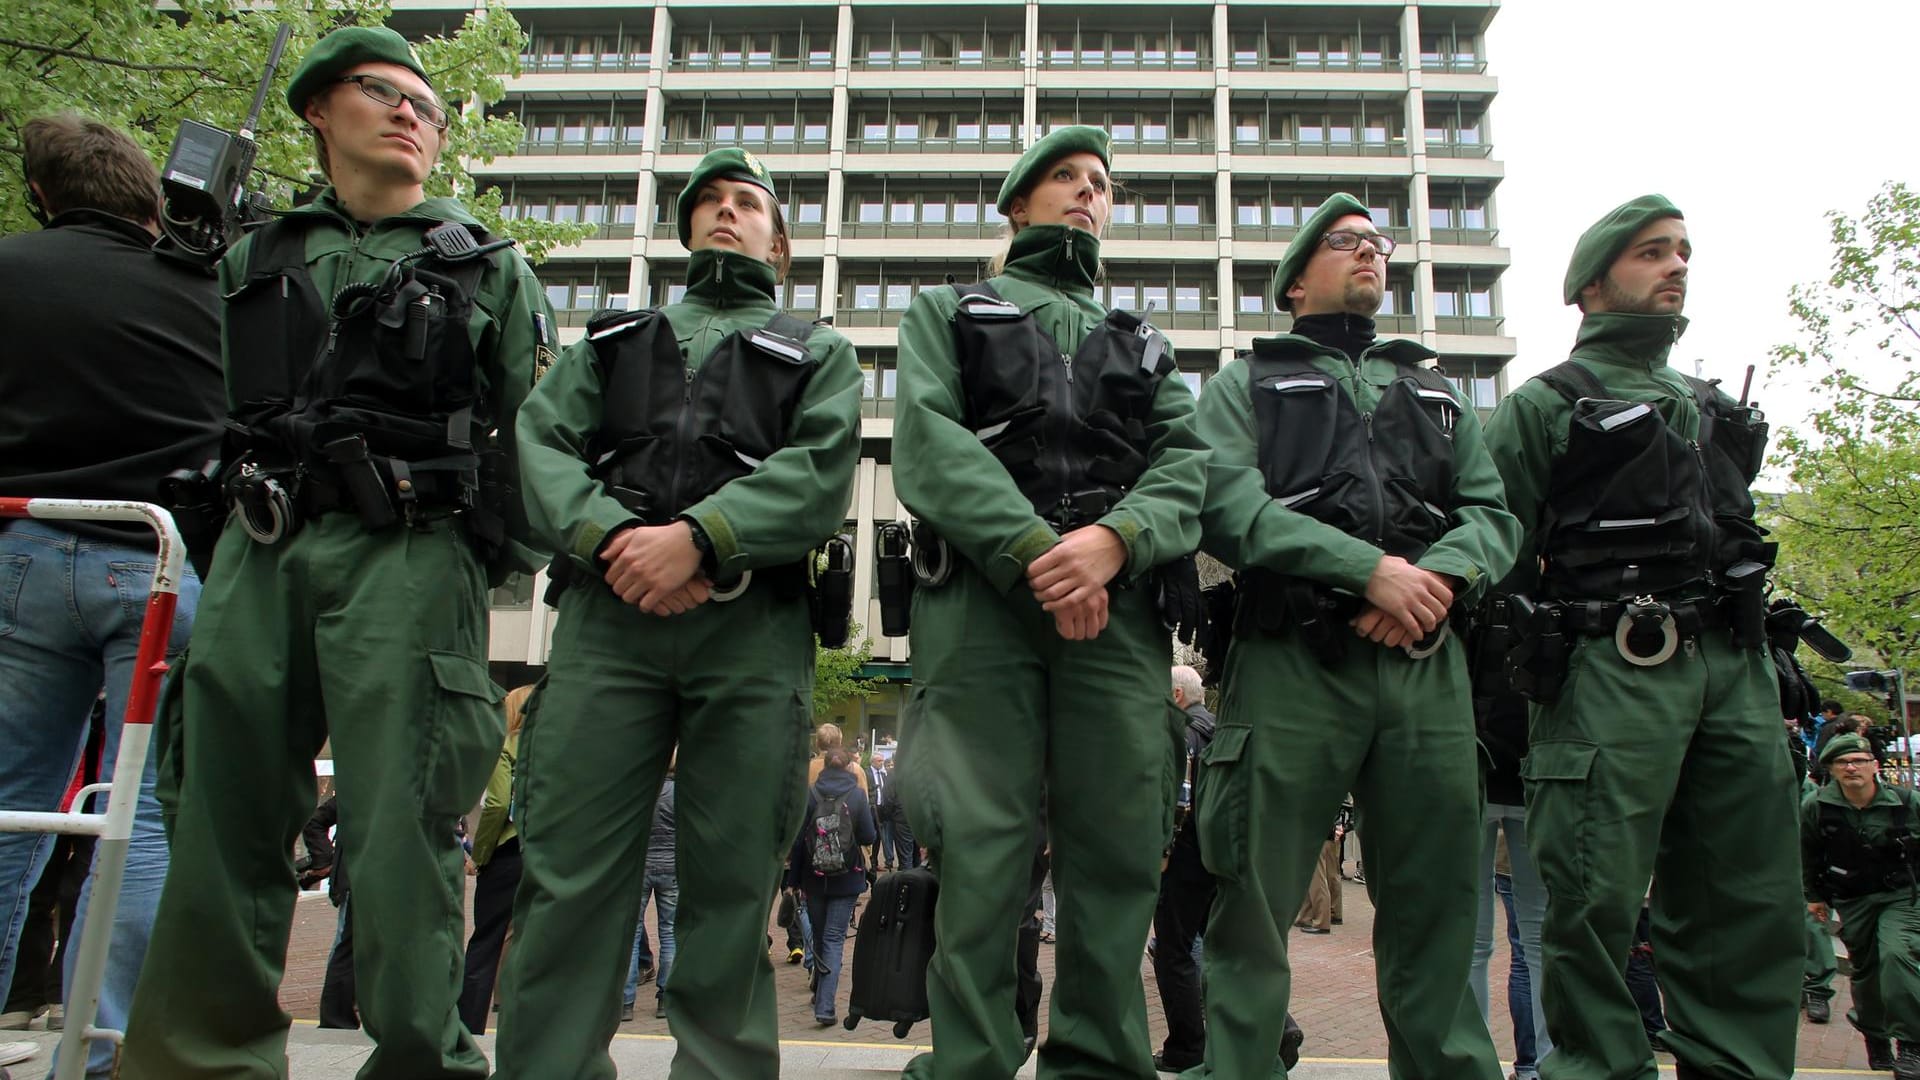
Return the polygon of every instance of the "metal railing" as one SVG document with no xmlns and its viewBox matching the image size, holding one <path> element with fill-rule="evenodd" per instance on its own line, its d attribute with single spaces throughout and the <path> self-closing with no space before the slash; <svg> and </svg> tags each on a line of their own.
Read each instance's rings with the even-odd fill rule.
<svg viewBox="0 0 1920 1080">
<path fill-rule="evenodd" d="M 568 155 L 638 155 L 643 151 L 644 139 L 617 139 L 605 140 L 583 139 L 563 139 L 545 140 L 523 139 L 516 149 L 516 154 L 524 156 Z"/>
<path fill-rule="evenodd" d="M 1407 140 L 1403 137 L 1393 137 L 1384 142 L 1362 141 L 1238 140 L 1233 141 L 1232 147 L 1235 153 L 1287 156 L 1398 157 L 1407 155 Z"/>
<path fill-rule="evenodd" d="M 846 149 L 851 153 L 883 153 L 894 152 L 917 153 L 991 153 L 1018 152 L 1021 148 L 1017 138 L 1011 136 L 1004 138 L 989 138 L 967 139 L 939 137 L 929 138 L 884 138 L 880 139 L 850 138 Z"/>
<path fill-rule="evenodd" d="M 1503 336 L 1504 317 L 1496 315 L 1469 315 L 1465 316 L 1435 316 L 1435 328 L 1438 333 L 1495 336 Z"/>
<path fill-rule="evenodd" d="M 122 1044 L 124 1031 L 95 1027 L 138 798 L 145 772 L 160 689 L 170 666 L 166 660 L 185 563 L 185 546 L 170 514 L 156 505 L 135 502 L 0 497 L 0 518 L 145 522 L 158 535 L 158 546 L 111 783 L 86 785 L 75 794 L 71 812 L 0 811 L 0 831 L 89 835 L 97 838 L 89 912 L 77 945 L 67 989 L 67 1011 L 54 1080 L 79 1080 L 86 1074 L 91 1040 Z M 103 793 L 109 796 L 105 812 L 91 813 L 80 810 L 90 797 Z"/>
<path fill-rule="evenodd" d="M 642 54 L 580 56 L 576 55 L 538 56 L 523 54 L 520 58 L 522 75 L 551 74 L 582 74 L 606 72 L 619 73 L 644 72 L 651 68 L 650 51 Z"/>
<path fill-rule="evenodd" d="M 840 235 L 844 238 L 853 239 L 906 238 L 911 239 L 991 239 L 999 236 L 1002 226 L 999 222 L 980 221 L 969 223 L 951 222 L 943 223 L 843 222 Z"/>
<path fill-rule="evenodd" d="M 736 138 L 724 139 L 709 137 L 680 137 L 663 139 L 659 149 L 662 154 L 704 154 L 710 150 L 731 147 L 740 147 L 759 153 L 811 154 L 826 154 L 830 148 L 828 140 L 793 139 L 777 140 L 770 139 L 750 140 Z"/>
</svg>

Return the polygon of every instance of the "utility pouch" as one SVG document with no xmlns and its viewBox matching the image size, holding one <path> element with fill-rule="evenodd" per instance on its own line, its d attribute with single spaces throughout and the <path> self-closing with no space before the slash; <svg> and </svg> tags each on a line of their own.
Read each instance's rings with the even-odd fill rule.
<svg viewBox="0 0 1920 1080">
<path fill-rule="evenodd" d="M 911 603 L 915 580 L 911 564 L 910 533 L 905 523 L 895 521 L 880 524 L 876 531 L 877 593 L 881 609 L 882 636 L 895 638 L 907 636 L 910 627 Z"/>
<path fill-rule="evenodd" d="M 1764 591 L 1767 566 L 1755 560 L 1743 560 L 1722 573 L 1720 580 L 1723 592 L 1722 601 L 1734 647 L 1742 649 L 1766 648 L 1766 601 Z"/>
<path fill-rule="evenodd" d="M 394 526 L 399 519 L 380 471 L 369 455 L 363 435 L 354 434 L 339 438 L 325 444 L 320 448 L 326 459 L 338 472 L 342 486 L 351 500 L 364 525 L 372 532 Z"/>
<path fill-rule="evenodd" d="M 1196 638 L 1196 647 L 1204 659 L 1203 683 L 1207 686 L 1218 685 L 1224 672 L 1228 653 L 1234 633 L 1234 622 L 1239 591 L 1235 578 L 1228 579 L 1201 591 L 1201 598 L 1205 617 Z"/>
<path fill-rule="evenodd" d="M 1513 689 L 1535 703 L 1550 704 L 1556 700 L 1567 674 L 1571 645 L 1563 629 L 1560 606 L 1551 602 L 1535 604 L 1523 596 L 1515 595 L 1509 598 L 1513 624 L 1519 631 L 1518 643 L 1508 655 L 1507 671 Z"/>
<path fill-rule="evenodd" d="M 1471 665 L 1470 672 L 1473 699 L 1477 702 L 1489 701 L 1512 690 L 1508 664 L 1509 655 L 1519 642 L 1518 629 L 1515 624 L 1515 598 L 1508 595 L 1491 595 L 1475 619 L 1469 632 Z"/>
<path fill-rule="evenodd" d="M 1323 665 L 1331 666 L 1345 658 L 1348 633 L 1335 620 L 1334 602 L 1331 597 L 1305 580 L 1295 579 L 1285 584 L 1284 603 L 1294 631 Z"/>
<path fill-rule="evenodd" d="M 838 649 L 847 645 L 852 607 L 854 555 L 851 539 L 844 535 L 836 535 L 827 541 L 813 558 L 814 571 L 808 592 L 813 628 L 823 648 Z"/>
</svg>

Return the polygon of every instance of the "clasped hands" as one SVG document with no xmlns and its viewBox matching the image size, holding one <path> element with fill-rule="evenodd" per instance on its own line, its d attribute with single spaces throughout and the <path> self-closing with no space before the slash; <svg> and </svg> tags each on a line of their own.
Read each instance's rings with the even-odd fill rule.
<svg viewBox="0 0 1920 1080">
<path fill-rule="evenodd" d="M 1071 530 L 1059 542 L 1028 565 L 1026 572 L 1027 583 L 1043 610 L 1053 615 L 1059 635 L 1070 641 L 1093 640 L 1108 624 L 1108 583 L 1125 567 L 1129 552 L 1119 535 L 1107 526 L 1095 524 Z"/>
<path fill-rule="evenodd" d="M 701 552 L 693 543 L 691 526 L 681 519 L 662 526 L 629 526 L 618 530 L 599 553 L 606 566 L 603 578 L 621 600 L 652 616 L 681 615 L 710 600 L 712 584 L 700 570 Z"/>
<path fill-rule="evenodd" d="M 1388 647 L 1398 647 L 1422 641 L 1447 619 L 1454 597 L 1454 584 L 1451 579 L 1416 566 L 1397 556 L 1385 555 L 1379 561 L 1368 580 L 1365 590 L 1366 605 L 1349 623 L 1358 635 Z"/>
</svg>

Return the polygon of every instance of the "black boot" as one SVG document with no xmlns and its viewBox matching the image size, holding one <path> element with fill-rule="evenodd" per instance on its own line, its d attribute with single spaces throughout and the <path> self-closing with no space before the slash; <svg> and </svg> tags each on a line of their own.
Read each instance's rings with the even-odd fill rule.
<svg viewBox="0 0 1920 1080">
<path fill-rule="evenodd" d="M 1831 1013 L 1829 1000 L 1810 994 L 1804 994 L 1803 999 L 1804 1009 L 1808 1022 L 1815 1024 L 1829 1024 Z"/>
<path fill-rule="evenodd" d="M 1892 1071 L 1894 1066 L 1894 1058 L 1891 1039 L 1866 1035 L 1865 1040 L 1869 1070 L 1878 1071 Z"/>
<path fill-rule="evenodd" d="M 1892 1064 L 1892 1070 L 1897 1080 L 1920 1080 L 1920 1043 L 1903 1039 L 1898 1043 L 1898 1054 Z"/>
</svg>

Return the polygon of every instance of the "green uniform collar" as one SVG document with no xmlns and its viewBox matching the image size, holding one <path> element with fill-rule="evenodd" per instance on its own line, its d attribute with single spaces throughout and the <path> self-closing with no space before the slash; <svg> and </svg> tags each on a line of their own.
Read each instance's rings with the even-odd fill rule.
<svg viewBox="0 0 1920 1080">
<path fill-rule="evenodd" d="M 1632 368 L 1654 369 L 1667 366 L 1671 350 L 1689 323 L 1684 316 L 1601 312 L 1583 316 L 1571 355 L 1577 358 Z"/>
<path fill-rule="evenodd" d="M 1816 795 L 1816 800 L 1850 809 L 1857 809 L 1863 812 L 1874 807 L 1901 805 L 1902 798 L 1884 780 L 1876 778 L 1876 788 L 1874 797 L 1865 808 L 1855 808 L 1845 795 L 1837 781 L 1831 781 L 1819 788 Z"/>
<path fill-rule="evenodd" d="M 1340 350 L 1299 334 L 1287 333 L 1268 338 L 1256 339 L 1255 344 L 1283 358 L 1311 357 L 1326 357 L 1350 364 L 1348 357 Z M 1438 356 L 1436 352 L 1417 342 L 1402 338 L 1380 339 L 1361 355 L 1367 359 L 1386 359 L 1399 364 L 1413 366 Z"/>
<path fill-rule="evenodd" d="M 776 289 L 775 270 L 770 264 L 743 254 L 711 248 L 693 251 L 688 267 L 687 301 L 718 309 L 733 307 L 771 306 L 775 304 Z"/>
<path fill-rule="evenodd" d="M 1091 233 L 1067 225 L 1034 225 L 1023 229 L 1013 236 L 1004 271 L 1009 275 L 1069 293 L 1091 297 L 1100 258 L 1100 239 Z"/>
<path fill-rule="evenodd" d="M 459 200 L 449 197 L 429 197 L 401 213 L 382 220 L 402 220 L 425 221 L 437 223 L 450 221 L 471 225 L 480 224 Z M 284 216 L 292 217 L 315 216 L 330 216 L 357 226 L 357 221 L 340 201 L 335 188 L 329 185 L 311 202 L 285 212 Z"/>
</svg>

